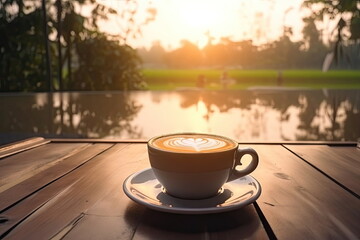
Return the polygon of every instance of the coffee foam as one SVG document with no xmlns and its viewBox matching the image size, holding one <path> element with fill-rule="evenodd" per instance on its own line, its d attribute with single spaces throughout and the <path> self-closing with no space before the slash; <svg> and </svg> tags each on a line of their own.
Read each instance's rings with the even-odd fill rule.
<svg viewBox="0 0 360 240">
<path fill-rule="evenodd" d="M 153 141 L 153 145 L 158 148 L 169 151 L 182 152 L 214 152 L 227 150 L 235 147 L 235 143 L 229 140 L 205 135 L 193 135 L 191 134 L 187 135 L 177 135 L 161 137 Z"/>
</svg>

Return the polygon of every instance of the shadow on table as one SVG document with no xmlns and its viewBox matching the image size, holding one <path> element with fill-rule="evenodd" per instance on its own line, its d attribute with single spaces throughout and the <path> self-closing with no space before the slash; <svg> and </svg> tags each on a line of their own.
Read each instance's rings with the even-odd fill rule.
<svg viewBox="0 0 360 240">
<path fill-rule="evenodd" d="M 257 238 L 266 233 L 252 204 L 238 210 L 227 212 L 214 214 L 194 215 L 185 215 L 160 212 L 148 209 L 144 209 L 144 213 L 136 230 L 135 236 L 140 235 L 140 237 L 162 239 L 170 239 L 194 236 L 198 236 L 206 234 L 212 235 L 213 234 L 219 237 L 223 236 L 227 238 L 234 238 L 238 239 L 249 238 Z M 134 216 L 131 207 L 125 214 L 126 221 L 133 221 Z"/>
</svg>

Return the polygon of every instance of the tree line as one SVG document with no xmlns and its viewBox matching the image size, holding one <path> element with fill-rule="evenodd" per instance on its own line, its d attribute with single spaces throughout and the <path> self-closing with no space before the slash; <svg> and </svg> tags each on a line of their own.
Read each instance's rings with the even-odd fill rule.
<svg viewBox="0 0 360 240">
<path fill-rule="evenodd" d="M 312 45 L 308 48 L 304 48 L 304 43 L 291 41 L 290 36 L 286 34 L 276 41 L 259 46 L 255 45 L 252 40 L 234 41 L 228 38 L 222 38 L 219 43 L 215 44 L 209 43 L 202 49 L 195 44 L 187 40 L 183 40 L 180 47 L 174 50 L 167 51 L 158 43 L 154 43 L 152 47 L 148 50 L 143 48 L 138 51 L 144 62 L 144 66 L 155 67 L 178 68 L 184 69 L 189 68 L 200 68 L 200 67 L 221 69 L 225 68 L 246 69 L 321 69 L 325 55 L 332 49 L 319 41 Z"/>
<path fill-rule="evenodd" d="M 342 1 L 310 0 L 304 2 L 304 7 L 309 8 L 311 14 L 304 19 L 303 40 L 295 42 L 291 40 L 292 34 L 291 28 L 285 27 L 283 34 L 278 40 L 259 46 L 254 45 L 251 40 L 233 41 L 229 38 L 224 38 L 214 45 L 209 34 L 209 42 L 203 49 L 199 49 L 196 45 L 186 40 L 182 41 L 181 47 L 171 51 L 165 51 L 160 44 L 154 44 L 150 50 L 139 49 L 138 51 L 128 45 L 128 39 L 140 37 L 142 26 L 155 19 L 156 9 L 149 7 L 143 21 L 139 23 L 138 0 L 127 0 L 120 12 L 95 0 L 0 0 L 0 91 L 53 91 L 76 90 L 124 90 L 141 89 L 144 85 L 141 73 L 141 62 L 150 63 L 174 68 L 219 67 L 229 66 L 237 68 L 273 68 L 277 69 L 292 68 L 321 68 L 325 56 L 331 56 L 333 67 L 359 69 L 360 61 L 360 0 Z M 113 15 L 119 17 L 123 25 L 121 33 L 115 36 L 100 31 L 98 21 L 107 19 Z M 329 37 L 330 41 L 326 43 L 316 23 L 327 17 L 336 21 L 336 26 Z M 85 16 L 78 10 L 85 7 L 90 9 L 90 16 Z"/>
</svg>

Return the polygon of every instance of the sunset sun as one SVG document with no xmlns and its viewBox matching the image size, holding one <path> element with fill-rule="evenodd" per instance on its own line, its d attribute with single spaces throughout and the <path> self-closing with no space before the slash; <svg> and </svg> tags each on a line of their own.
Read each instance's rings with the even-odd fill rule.
<svg viewBox="0 0 360 240">
<path fill-rule="evenodd" d="M 204 30 L 211 28 L 214 23 L 219 20 L 220 17 L 219 10 L 214 7 L 211 5 L 207 5 L 203 3 L 199 2 L 196 2 L 196 3 L 179 5 L 179 21 L 181 21 L 189 27 Z"/>
</svg>

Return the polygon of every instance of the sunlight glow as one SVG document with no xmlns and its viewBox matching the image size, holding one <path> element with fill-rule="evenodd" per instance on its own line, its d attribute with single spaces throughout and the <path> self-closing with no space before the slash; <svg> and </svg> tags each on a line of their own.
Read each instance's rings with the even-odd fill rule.
<svg viewBox="0 0 360 240">
<path fill-rule="evenodd" d="M 136 39 L 131 39 L 130 45 L 134 47 L 145 47 L 149 48 L 153 42 L 158 41 L 167 49 L 173 49 L 179 47 L 181 40 L 188 40 L 202 48 L 208 43 L 210 39 L 215 43 L 219 42 L 222 38 L 227 37 L 234 41 L 238 41 L 251 39 L 255 43 L 262 43 L 276 39 L 282 34 L 284 25 L 293 27 L 293 31 L 295 35 L 300 35 L 302 30 L 301 23 L 301 5 L 304 0 L 253 0 L 251 1 L 245 0 L 139 0 L 139 12 L 137 21 L 142 23 L 146 12 L 146 8 L 150 6 L 156 9 L 157 14 L 154 21 L 142 27 L 142 35 Z M 115 23 L 121 21 L 118 19 L 109 19 L 109 21 L 103 23 L 101 27 L 115 35 L 123 30 Z M 124 7 L 127 1 L 112 0 L 98 0 L 121 11 Z"/>
<path fill-rule="evenodd" d="M 190 5 L 183 4 L 179 4 L 179 20 L 185 23 L 188 27 L 195 28 L 198 30 L 202 30 L 211 28 L 212 26 L 220 16 L 219 17 L 219 12 L 217 8 L 213 5 L 208 5 L 202 2 L 197 1 L 199 2 L 195 2 Z"/>
</svg>

